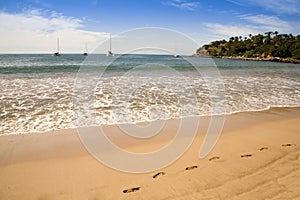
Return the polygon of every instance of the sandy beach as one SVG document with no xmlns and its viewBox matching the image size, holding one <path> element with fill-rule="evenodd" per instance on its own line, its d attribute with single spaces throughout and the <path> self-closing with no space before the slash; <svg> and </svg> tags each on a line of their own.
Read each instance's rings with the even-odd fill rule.
<svg viewBox="0 0 300 200">
<path fill-rule="evenodd" d="M 300 125 L 300 108 L 275 108 L 267 111 L 242 113 L 226 116 L 226 123 L 220 139 L 211 153 L 205 159 L 199 159 L 198 154 L 206 129 L 206 125 L 200 126 L 197 136 L 192 145 L 179 160 L 167 167 L 154 172 L 143 174 L 133 174 L 120 172 L 106 167 L 91 156 L 82 145 L 74 129 L 35 134 L 0 136 L 0 199 L 46 200 L 51 199 L 90 199 L 94 200 L 101 199 L 300 199 L 300 139 L 299 135 Z M 145 152 L 159 148 L 172 138 L 172 129 L 176 129 L 176 120 L 172 120 L 170 126 L 163 130 L 163 136 L 157 136 L 151 141 L 132 144 L 129 140 L 111 137 L 121 147 L 130 151 L 139 152 Z M 118 131 L 116 127 L 106 126 L 106 132 L 116 136 Z"/>
<path fill-rule="evenodd" d="M 209 1 L 187 0 L 154 0 L 141 2 L 116 0 L 112 1 L 91 0 L 87 1 L 19 0 L 15 1 L 1 1 L 0 6 L 0 171 L 0 200 L 300 200 L 300 0 L 247 1 L 237 0 Z"/>
</svg>

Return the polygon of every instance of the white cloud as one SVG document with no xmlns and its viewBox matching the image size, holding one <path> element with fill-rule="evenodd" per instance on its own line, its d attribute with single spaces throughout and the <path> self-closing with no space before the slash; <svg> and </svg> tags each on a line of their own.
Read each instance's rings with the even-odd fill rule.
<svg viewBox="0 0 300 200">
<path fill-rule="evenodd" d="M 209 23 L 205 23 L 203 24 L 206 30 L 216 37 L 218 37 L 222 39 L 226 39 L 233 36 L 247 36 L 250 34 L 254 34 L 263 33 L 271 31 L 277 31 L 280 33 L 289 33 L 297 31 L 289 22 L 280 19 L 276 16 L 265 15 L 259 14 L 261 15 L 253 15 L 241 16 L 240 19 L 243 20 L 240 24 L 231 24 Z"/>
<path fill-rule="evenodd" d="M 267 10 L 273 11 L 273 12 L 277 13 L 296 14 L 300 14 L 300 1 L 298 0 L 250 0 L 246 1 L 242 0 L 226 0 L 228 1 L 235 4 L 240 5 L 249 5 L 259 6 Z"/>
<path fill-rule="evenodd" d="M 96 32 L 84 30 L 83 22 L 81 19 L 65 16 L 59 13 L 37 10 L 32 10 L 21 13 L 13 14 L 0 11 L 0 45 L 0 53 L 52 53 L 56 52 L 56 38 L 59 37 L 60 41 L 60 49 L 62 54 L 67 53 L 82 53 L 85 49 L 85 44 L 88 44 L 89 52 L 100 53 L 106 53 L 109 47 L 109 34 L 104 32 Z M 115 54 L 132 52 L 141 53 L 145 49 L 150 49 L 152 53 L 165 53 L 174 51 L 176 42 L 180 48 L 179 53 L 186 55 L 193 54 L 198 45 L 184 36 L 171 30 L 155 28 L 142 28 L 125 32 L 119 35 L 112 35 L 112 49 Z"/>
<path fill-rule="evenodd" d="M 172 0 L 168 1 L 162 2 L 164 5 L 172 6 L 183 10 L 189 10 L 191 11 L 198 7 L 201 4 L 198 2 L 189 2 L 185 0 Z"/>
<path fill-rule="evenodd" d="M 233 36 L 248 36 L 251 32 L 251 34 L 255 34 L 259 32 L 259 31 L 254 28 L 254 27 L 242 25 L 230 25 L 215 23 L 203 23 L 204 27 L 211 33 L 217 37 L 222 37 L 220 38 L 226 39 Z"/>
<path fill-rule="evenodd" d="M 300 1 L 298 0 L 250 0 L 255 4 L 261 6 L 265 8 L 273 11 L 279 13 L 298 14 L 300 13 Z"/>
<path fill-rule="evenodd" d="M 234 0 L 227 0 L 228 2 L 241 6 L 243 6 L 242 2 L 241 2 Z"/>
<path fill-rule="evenodd" d="M 293 27 L 287 22 L 278 18 L 277 16 L 272 16 L 260 14 L 261 15 L 243 16 L 240 18 L 243 20 L 245 20 L 255 25 L 260 29 L 270 31 L 277 31 L 286 33 L 292 31 Z"/>
<path fill-rule="evenodd" d="M 1 45 L 0 50 L 1 53 L 9 52 L 20 53 L 36 53 L 40 52 L 47 53 L 53 53 L 56 49 L 56 38 L 59 37 L 60 39 L 62 53 L 66 52 L 70 53 L 74 52 L 81 53 L 84 49 L 85 43 L 88 43 L 90 49 L 94 48 L 99 42 L 107 38 L 109 34 L 102 32 L 95 32 L 83 30 L 83 22 L 81 19 L 65 16 L 59 13 L 40 10 L 28 10 L 21 13 L 13 14 L 5 12 L 0 12 L 0 41 Z"/>
</svg>

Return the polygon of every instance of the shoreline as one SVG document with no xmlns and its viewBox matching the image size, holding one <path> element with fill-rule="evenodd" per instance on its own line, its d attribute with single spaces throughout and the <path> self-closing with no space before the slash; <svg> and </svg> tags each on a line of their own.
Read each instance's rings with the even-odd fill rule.
<svg viewBox="0 0 300 200">
<path fill-rule="evenodd" d="M 229 59 L 237 60 L 254 61 L 259 61 L 279 63 L 285 63 L 300 64 L 300 60 L 289 58 L 275 58 L 277 57 L 271 58 L 248 58 L 240 56 L 235 56 L 237 57 L 231 56 L 210 56 L 196 55 L 196 54 L 193 56 L 197 57 L 212 58 Z"/>
<path fill-rule="evenodd" d="M 242 60 L 251 61 L 259 61 L 270 62 L 285 63 L 300 64 L 300 60 L 299 60 L 288 58 L 284 59 L 286 58 L 254 58 L 238 57 L 228 57 L 225 56 L 221 57 L 217 57 L 215 58 L 230 59 Z"/>
<path fill-rule="evenodd" d="M 199 159 L 198 154 L 205 135 L 209 118 L 203 118 L 193 142 L 189 149 L 176 161 L 170 165 L 154 172 L 142 174 L 132 174 L 120 172 L 109 168 L 96 160 L 89 154 L 81 143 L 75 129 L 20 135 L 8 135 L 0 138 L 0 197 L 4 199 L 104 199 L 198 199 L 245 199 L 286 198 L 291 199 L 300 195 L 298 189 L 300 185 L 299 167 L 300 143 L 299 131 L 300 127 L 300 107 L 294 108 L 273 108 L 266 111 L 238 113 L 226 117 L 224 129 L 216 145 L 207 157 Z M 109 134 L 110 139 L 119 147 L 132 152 L 148 152 L 161 148 L 169 142 L 178 128 L 177 120 L 169 120 L 165 128 L 157 135 L 148 140 L 135 140 L 119 134 L 123 133 L 115 126 L 107 126 L 103 127 Z"/>
<path fill-rule="evenodd" d="M 300 108 L 300 106 L 278 106 L 276 107 L 270 107 L 265 109 L 259 110 L 242 111 L 238 111 L 230 113 L 227 113 L 223 115 L 211 115 L 195 116 L 197 115 L 191 116 L 187 116 L 176 118 L 162 119 L 158 119 L 150 121 L 146 121 L 133 123 L 110 124 L 100 124 L 101 127 L 113 126 L 126 125 L 136 125 L 146 123 L 151 123 L 161 121 L 180 120 L 188 118 L 208 118 L 220 116 L 228 117 L 234 115 L 241 113 L 250 113 L 265 112 L 270 110 L 279 109 L 287 109 Z M 75 129 L 76 130 L 78 128 L 74 127 L 70 127 L 68 128 L 58 129 L 54 129 L 42 131 L 36 131 L 20 133 L 8 133 L 10 134 L 4 133 L 5 134 L 0 134 L 0 138 L 3 137 L 13 135 L 23 135 L 40 134 L 44 134 L 50 132 L 61 132 Z"/>
</svg>

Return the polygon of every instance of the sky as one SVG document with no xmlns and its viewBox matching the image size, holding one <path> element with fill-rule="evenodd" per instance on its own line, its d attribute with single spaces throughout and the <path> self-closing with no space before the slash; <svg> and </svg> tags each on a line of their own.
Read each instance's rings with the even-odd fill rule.
<svg viewBox="0 0 300 200">
<path fill-rule="evenodd" d="M 61 51 L 67 53 L 79 53 L 83 52 L 87 43 L 90 52 L 112 35 L 113 40 L 128 31 L 148 27 L 157 27 L 181 33 L 193 40 L 199 47 L 215 40 L 228 39 L 233 36 L 245 36 L 272 31 L 296 35 L 300 35 L 300 0 L 184 0 L 68 0 L 0 0 L 0 53 L 52 53 L 56 51 L 56 38 L 59 37 Z M 163 45 L 164 39 L 155 38 Z M 179 49 L 183 47 L 184 43 L 179 47 L 171 47 Z M 135 41 L 129 41 L 128 46 Z"/>
</svg>

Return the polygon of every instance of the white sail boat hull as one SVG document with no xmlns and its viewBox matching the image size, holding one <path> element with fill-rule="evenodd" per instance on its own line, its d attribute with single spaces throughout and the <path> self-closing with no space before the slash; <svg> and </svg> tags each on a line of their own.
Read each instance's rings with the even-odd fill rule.
<svg viewBox="0 0 300 200">
<path fill-rule="evenodd" d="M 114 56 L 114 54 L 110 51 L 108 51 L 107 54 L 107 56 Z"/>
<path fill-rule="evenodd" d="M 109 40 L 110 44 L 110 47 L 108 53 L 107 51 L 107 56 L 114 56 L 114 54 L 112 52 L 112 47 L 111 38 L 111 34 L 110 36 L 110 42 Z"/>
<path fill-rule="evenodd" d="M 59 38 L 57 38 L 57 52 L 54 53 L 53 56 L 60 56 L 61 54 L 59 52 Z"/>
<path fill-rule="evenodd" d="M 85 53 L 84 51 L 83 55 L 87 56 L 88 54 L 87 44 L 85 44 Z"/>
</svg>

